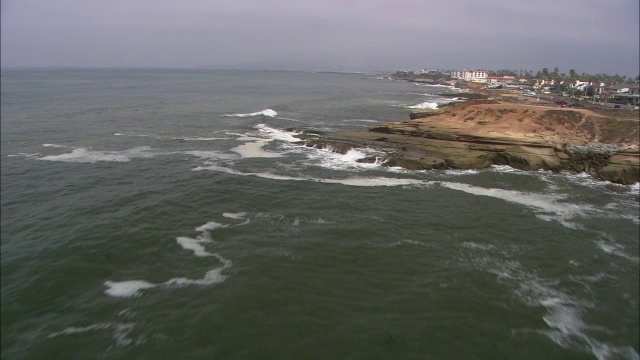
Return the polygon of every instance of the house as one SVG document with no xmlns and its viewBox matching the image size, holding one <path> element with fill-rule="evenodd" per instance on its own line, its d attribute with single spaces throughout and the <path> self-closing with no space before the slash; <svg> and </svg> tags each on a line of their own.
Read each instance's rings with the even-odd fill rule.
<svg viewBox="0 0 640 360">
<path fill-rule="evenodd" d="M 636 106 L 636 107 L 640 105 L 640 94 L 638 85 L 621 84 L 609 87 L 608 90 L 609 90 L 607 94 L 609 99 L 612 99 L 614 102 L 630 104 Z"/>
<path fill-rule="evenodd" d="M 462 71 L 452 71 L 450 74 L 451 78 L 463 80 L 467 81 L 478 82 L 482 83 L 486 82 L 487 74 L 486 70 L 471 70 L 465 69 Z"/>
<path fill-rule="evenodd" d="M 619 94 L 623 94 L 628 93 L 630 89 L 628 84 L 621 84 L 617 85 L 609 87 L 609 91 L 612 93 Z"/>
<path fill-rule="evenodd" d="M 591 87 L 593 90 L 593 92 L 594 96 L 601 97 L 606 96 L 606 86 L 602 83 L 595 82 Z"/>
</svg>

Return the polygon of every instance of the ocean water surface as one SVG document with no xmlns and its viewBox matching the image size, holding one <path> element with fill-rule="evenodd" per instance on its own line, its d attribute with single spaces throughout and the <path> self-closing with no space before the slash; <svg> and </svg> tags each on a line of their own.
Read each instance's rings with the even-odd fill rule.
<svg viewBox="0 0 640 360">
<path fill-rule="evenodd" d="M 2 359 L 600 359 L 639 359 L 639 185 L 617 192 L 585 175 L 525 172 L 501 166 L 479 171 L 409 171 L 356 162 L 378 150 L 357 148 L 344 155 L 300 145 L 294 135 L 299 128 L 327 131 L 346 129 L 363 130 L 378 122 L 407 119 L 412 108 L 433 108 L 452 99 L 434 94 L 455 93 L 454 89 L 387 80 L 374 75 L 289 72 L 189 70 L 3 70 L 1 80 L 1 342 Z"/>
</svg>

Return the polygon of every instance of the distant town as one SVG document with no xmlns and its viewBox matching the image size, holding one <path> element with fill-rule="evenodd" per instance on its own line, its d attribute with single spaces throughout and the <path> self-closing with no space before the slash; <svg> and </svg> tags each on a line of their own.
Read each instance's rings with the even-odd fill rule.
<svg viewBox="0 0 640 360">
<path fill-rule="evenodd" d="M 431 70 L 423 69 L 415 71 L 398 71 L 390 77 L 396 79 L 401 79 L 418 83 L 449 85 L 466 88 L 514 88 L 522 90 L 524 96 L 535 96 L 542 94 L 553 96 L 567 97 L 573 100 L 595 103 L 627 105 L 637 109 L 640 105 L 640 94 L 639 87 L 640 75 L 635 78 L 617 75 L 577 73 L 573 68 L 567 73 L 561 73 L 556 66 L 551 72 L 547 67 L 535 73 L 528 70 L 498 70 L 494 71 L 477 69 L 449 70 Z"/>
</svg>

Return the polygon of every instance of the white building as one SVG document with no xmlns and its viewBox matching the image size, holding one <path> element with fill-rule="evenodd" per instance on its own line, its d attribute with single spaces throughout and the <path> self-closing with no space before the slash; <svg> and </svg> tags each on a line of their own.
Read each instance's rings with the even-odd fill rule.
<svg viewBox="0 0 640 360">
<path fill-rule="evenodd" d="M 587 81 L 575 80 L 574 84 L 573 82 L 573 87 L 578 90 L 585 91 L 586 88 L 591 86 L 604 87 L 606 83 L 602 82 L 593 82 Z"/>
<path fill-rule="evenodd" d="M 485 80 L 487 80 L 485 82 L 489 85 L 499 86 L 500 85 L 506 86 L 510 83 L 514 82 L 516 77 L 512 76 L 487 76 Z"/>
<path fill-rule="evenodd" d="M 467 81 L 486 83 L 487 73 L 485 70 L 471 70 L 465 69 L 462 71 L 452 71 L 450 74 L 451 77 L 455 79 L 459 79 Z"/>
</svg>

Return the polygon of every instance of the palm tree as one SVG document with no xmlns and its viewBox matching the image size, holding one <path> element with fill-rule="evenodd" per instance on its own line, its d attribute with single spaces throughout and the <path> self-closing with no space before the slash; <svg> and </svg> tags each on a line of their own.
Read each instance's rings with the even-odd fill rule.
<svg viewBox="0 0 640 360">
<path fill-rule="evenodd" d="M 574 69 L 570 69 L 569 73 L 570 85 L 572 89 L 572 97 L 576 96 L 575 95 L 575 84 L 577 80 L 576 77 L 577 74 L 575 70 Z"/>
</svg>

